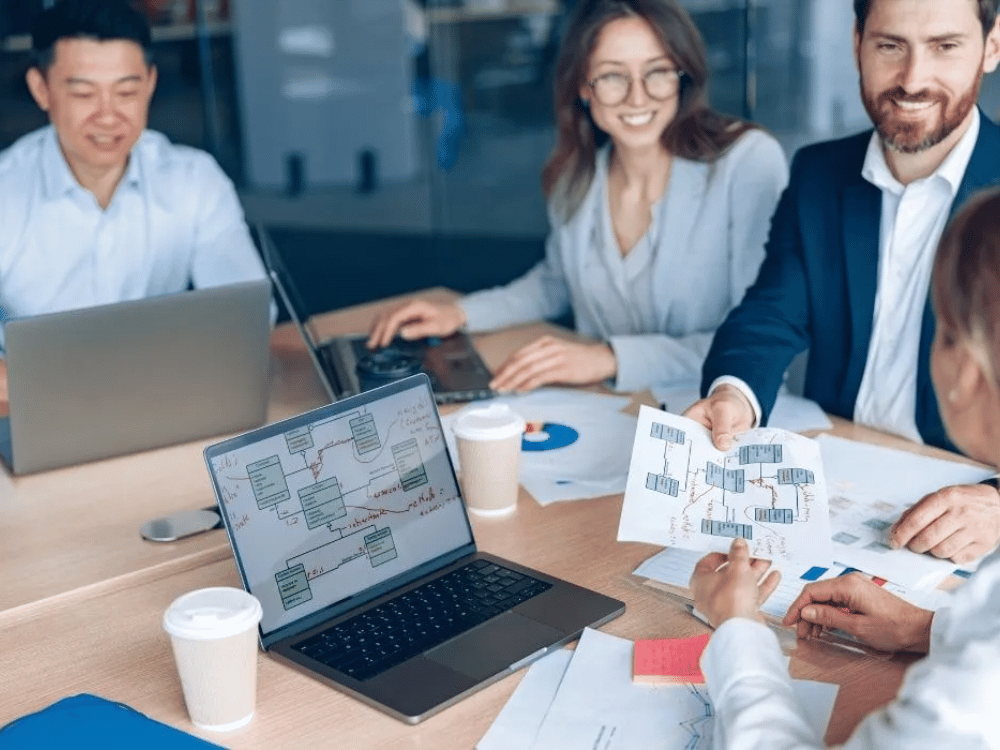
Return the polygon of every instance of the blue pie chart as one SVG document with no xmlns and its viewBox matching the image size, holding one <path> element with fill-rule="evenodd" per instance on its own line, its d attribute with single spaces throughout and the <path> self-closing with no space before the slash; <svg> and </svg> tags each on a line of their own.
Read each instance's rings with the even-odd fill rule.
<svg viewBox="0 0 1000 750">
<path fill-rule="evenodd" d="M 579 436 L 578 431 L 571 427 L 561 424 L 544 422 L 539 430 L 525 434 L 522 438 L 522 450 L 528 452 L 537 452 L 554 450 L 567 447 L 575 443 Z"/>
</svg>

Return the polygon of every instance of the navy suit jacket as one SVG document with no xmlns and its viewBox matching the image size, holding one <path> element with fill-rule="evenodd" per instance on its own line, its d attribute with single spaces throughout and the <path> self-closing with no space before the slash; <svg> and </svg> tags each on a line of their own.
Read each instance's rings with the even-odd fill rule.
<svg viewBox="0 0 1000 750">
<path fill-rule="evenodd" d="M 866 363 L 872 331 L 878 264 L 882 192 L 862 177 L 861 173 L 871 130 L 851 137 L 803 147 L 793 159 L 790 180 L 773 217 L 765 258 L 755 283 L 717 331 L 703 368 L 702 395 L 719 375 L 738 376 L 750 386 L 762 405 L 762 424 L 766 424 L 787 367 L 798 352 L 809 350 L 804 393 L 830 413 L 851 419 Z M 916 424 L 925 443 L 955 450 L 944 430 L 930 378 L 930 347 L 934 332 L 934 316 L 929 297 L 924 311 L 918 362 Z M 981 114 L 981 128 L 971 159 L 951 209 L 951 215 L 977 190 L 1000 181 L 1000 128 Z"/>
</svg>

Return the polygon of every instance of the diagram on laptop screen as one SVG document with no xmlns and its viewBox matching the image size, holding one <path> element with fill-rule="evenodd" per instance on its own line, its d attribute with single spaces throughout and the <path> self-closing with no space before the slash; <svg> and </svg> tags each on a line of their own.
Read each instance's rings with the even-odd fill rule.
<svg viewBox="0 0 1000 750">
<path fill-rule="evenodd" d="M 757 428 L 737 435 L 729 451 L 716 450 L 706 429 L 692 420 L 643 406 L 638 421 L 618 536 L 619 540 L 642 541 L 702 551 L 727 551 L 734 537 L 746 539 L 752 555 L 773 560 L 812 562 L 832 561 L 828 503 L 819 447 L 812 439 L 779 429 Z"/>
<path fill-rule="evenodd" d="M 253 593 L 261 600 L 265 614 L 262 623 L 265 633 L 345 598 L 471 541 L 471 534 L 450 464 L 430 389 L 422 386 L 380 398 L 353 409 L 337 404 L 315 412 L 316 419 L 212 458 L 212 469 L 238 554 Z"/>
</svg>

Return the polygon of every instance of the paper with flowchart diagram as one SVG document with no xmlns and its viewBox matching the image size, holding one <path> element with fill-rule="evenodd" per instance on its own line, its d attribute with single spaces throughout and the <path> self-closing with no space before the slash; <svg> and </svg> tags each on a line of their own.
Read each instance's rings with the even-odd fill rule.
<svg viewBox="0 0 1000 750">
<path fill-rule="evenodd" d="M 720 451 L 713 446 L 709 431 L 695 421 L 643 405 L 639 414 L 618 533 L 619 541 L 638 541 L 707 552 L 726 552 L 736 536 L 747 540 L 752 556 L 785 562 L 832 563 L 828 500 L 819 447 L 814 440 L 781 429 L 757 428 L 736 435 L 729 451 Z"/>
</svg>

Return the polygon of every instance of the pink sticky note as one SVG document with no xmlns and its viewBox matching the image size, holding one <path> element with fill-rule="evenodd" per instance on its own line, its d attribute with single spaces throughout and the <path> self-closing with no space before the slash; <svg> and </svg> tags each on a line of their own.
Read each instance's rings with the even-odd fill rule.
<svg viewBox="0 0 1000 750">
<path fill-rule="evenodd" d="M 634 645 L 633 682 L 679 682 L 704 683 L 704 677 L 700 669 L 699 661 L 712 633 L 707 633 L 702 635 L 689 638 L 637 640 Z"/>
</svg>

